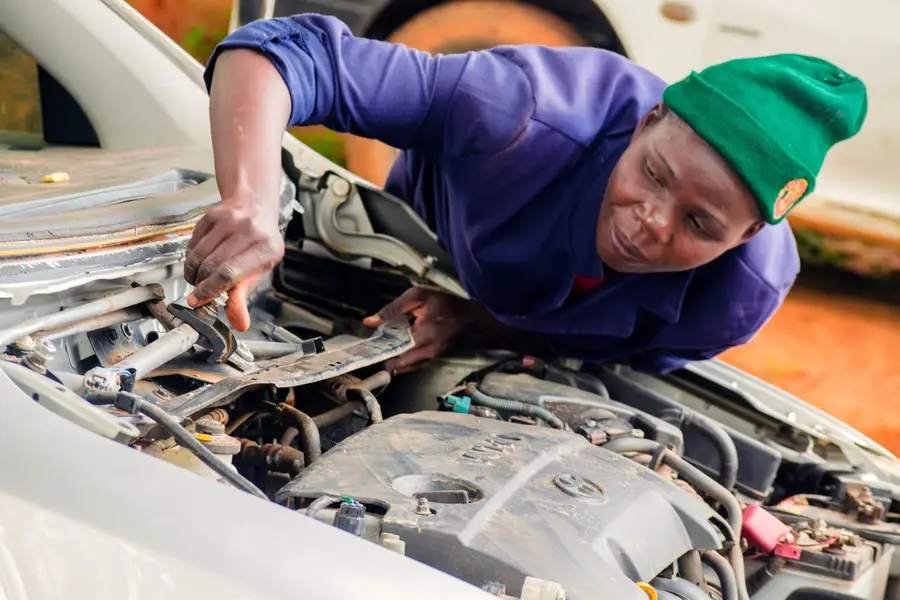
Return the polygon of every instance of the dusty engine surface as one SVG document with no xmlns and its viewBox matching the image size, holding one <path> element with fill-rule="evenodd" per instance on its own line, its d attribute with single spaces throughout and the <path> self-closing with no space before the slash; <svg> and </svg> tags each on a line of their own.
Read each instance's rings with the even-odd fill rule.
<svg viewBox="0 0 900 600">
<path fill-rule="evenodd" d="M 372 426 L 339 444 L 278 492 L 274 501 L 301 507 L 322 496 L 348 497 L 365 507 L 368 524 L 357 531 L 366 538 L 395 534 L 406 546 L 406 555 L 480 587 L 492 581 L 504 585 L 508 593 L 518 595 L 526 575 L 545 578 L 562 584 L 570 600 L 594 598 L 600 590 L 610 598 L 638 600 L 647 596 L 633 582 L 649 581 L 692 548 L 721 548 L 718 531 L 709 521 L 715 515 L 708 505 L 633 461 L 596 446 L 572 432 L 437 411 L 399 415 Z"/>
<path fill-rule="evenodd" d="M 831 432 L 829 422 L 794 415 L 804 408 L 795 401 L 713 368 L 653 377 L 619 365 L 598 365 L 485 349 L 433 361 L 416 373 L 395 373 L 386 362 L 415 347 L 412 322 L 402 316 L 370 329 L 362 321 L 409 288 L 411 274 L 368 261 L 337 262 L 307 238 L 331 239 L 303 227 L 285 237 L 293 246 L 267 288 L 256 290 L 250 330 L 237 332 L 229 325 L 220 299 L 201 308 L 187 306 L 185 283 L 177 265 L 151 269 L 119 281 L 39 296 L 0 312 L 0 372 L 44 408 L 107 439 L 203 477 L 286 507 L 292 518 L 317 520 L 342 531 L 348 544 L 374 544 L 435 568 L 504 600 L 573 600 L 602 598 L 645 600 L 886 600 L 900 592 L 894 550 L 900 543 L 900 468 L 892 457 L 869 456 L 852 436 Z M 316 223 L 332 223 L 337 210 L 350 210 L 361 223 L 371 207 L 400 234 L 396 219 L 404 214 L 384 199 L 337 194 L 355 188 L 347 182 L 303 188 L 323 197 L 303 205 Z M 425 236 L 412 245 L 428 256 L 403 263 L 442 285 Z M 394 258 L 413 247 L 403 242 L 391 246 Z M 297 548 L 316 553 L 307 540 L 297 539 Z M 358 241 L 371 250 L 372 236 L 364 232 Z M 376 255 L 385 249 L 386 238 L 378 238 Z"/>
</svg>

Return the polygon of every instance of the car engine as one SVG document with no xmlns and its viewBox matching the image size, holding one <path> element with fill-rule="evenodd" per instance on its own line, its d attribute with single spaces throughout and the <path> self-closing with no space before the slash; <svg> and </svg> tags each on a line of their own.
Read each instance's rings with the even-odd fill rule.
<svg viewBox="0 0 900 600">
<path fill-rule="evenodd" d="M 187 307 L 180 261 L 7 301 L 0 312 L 0 368 L 27 394 L 51 411 L 119 444 L 295 511 L 297 518 L 316 520 L 450 574 L 497 597 L 527 600 L 579 600 L 601 596 L 640 600 L 885 598 L 894 586 L 898 489 L 825 435 L 754 410 L 727 389 L 690 371 L 654 378 L 618 365 L 591 365 L 490 351 L 443 358 L 410 375 L 392 376 L 382 364 L 414 346 L 407 320 L 398 320 L 368 331 L 360 321 L 404 290 L 411 278 L 378 260 L 334 259 L 306 220 L 287 229 L 288 255 L 254 300 L 251 330 L 232 332 L 217 301 L 200 308 Z M 325 179 L 303 193 L 327 207 L 329 192 L 358 199 L 374 191 Z M 100 254 L 55 259 L 60 270 L 68 260 L 101 260 Z M 385 209 L 384 198 L 369 198 L 365 206 Z"/>
</svg>

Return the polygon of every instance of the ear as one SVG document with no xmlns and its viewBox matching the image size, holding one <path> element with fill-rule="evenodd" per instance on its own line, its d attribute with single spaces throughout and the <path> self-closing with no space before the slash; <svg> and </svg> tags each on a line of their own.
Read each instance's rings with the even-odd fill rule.
<svg viewBox="0 0 900 600">
<path fill-rule="evenodd" d="M 756 235 L 766 224 L 762 221 L 757 221 L 749 227 L 744 234 L 742 241 L 747 242 Z"/>
<path fill-rule="evenodd" d="M 667 114 L 668 110 L 661 101 L 659 102 L 644 115 L 638 123 L 633 134 L 633 138 L 638 136 L 654 125 L 662 121 Z"/>
</svg>

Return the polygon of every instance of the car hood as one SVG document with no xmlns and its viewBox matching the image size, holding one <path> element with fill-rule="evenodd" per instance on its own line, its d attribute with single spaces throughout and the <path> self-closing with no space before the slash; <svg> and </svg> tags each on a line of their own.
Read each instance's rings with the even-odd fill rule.
<svg viewBox="0 0 900 600">
<path fill-rule="evenodd" d="M 202 597 L 283 599 L 305 597 L 334 600 L 370 598 L 419 599 L 425 589 L 430 599 L 473 600 L 490 597 L 473 586 L 315 520 L 297 517 L 292 511 L 192 473 L 89 432 L 48 411 L 20 391 L 4 373 L 0 372 L 0 407 L 7 433 L 0 437 L 0 462 L 5 475 L 0 481 L 0 565 L 4 574 L 2 588 L 5 597 L 44 599 L 56 598 L 163 597 L 175 600 Z M 340 577 L 344 568 L 353 575 Z"/>
</svg>

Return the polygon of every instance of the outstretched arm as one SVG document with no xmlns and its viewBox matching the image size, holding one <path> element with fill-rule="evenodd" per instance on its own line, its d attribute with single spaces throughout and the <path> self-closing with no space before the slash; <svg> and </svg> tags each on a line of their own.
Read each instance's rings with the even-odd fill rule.
<svg viewBox="0 0 900 600">
<path fill-rule="evenodd" d="M 222 201 L 206 213 L 196 226 L 189 246 L 185 267 L 186 280 L 197 286 L 187 301 L 192 305 L 200 305 L 230 290 L 227 312 L 231 324 L 241 332 L 249 328 L 249 315 L 246 308 L 247 296 L 257 276 L 272 268 L 283 256 L 284 248 L 279 226 L 279 191 L 281 180 L 281 144 L 291 108 L 289 93 L 278 73 L 265 57 L 250 50 L 235 50 L 222 56 L 210 92 L 210 120 L 217 181 Z"/>
<path fill-rule="evenodd" d="M 199 222 L 190 245 L 185 271 L 186 279 L 197 286 L 190 301 L 197 305 L 229 290 L 228 316 L 239 331 L 249 326 L 245 297 L 254 277 L 266 272 L 283 257 L 283 244 L 277 229 L 281 139 L 287 126 L 322 124 L 334 130 L 377 139 L 400 149 L 412 148 L 444 156 L 497 151 L 516 137 L 531 114 L 531 95 L 522 69 L 497 55 L 434 56 L 396 44 L 353 37 L 345 25 L 336 19 L 315 14 L 253 22 L 231 34 L 216 48 L 204 75 L 211 95 L 210 115 L 215 164 L 222 201 Z M 521 88 L 522 103 L 511 106 L 507 94 Z"/>
</svg>

